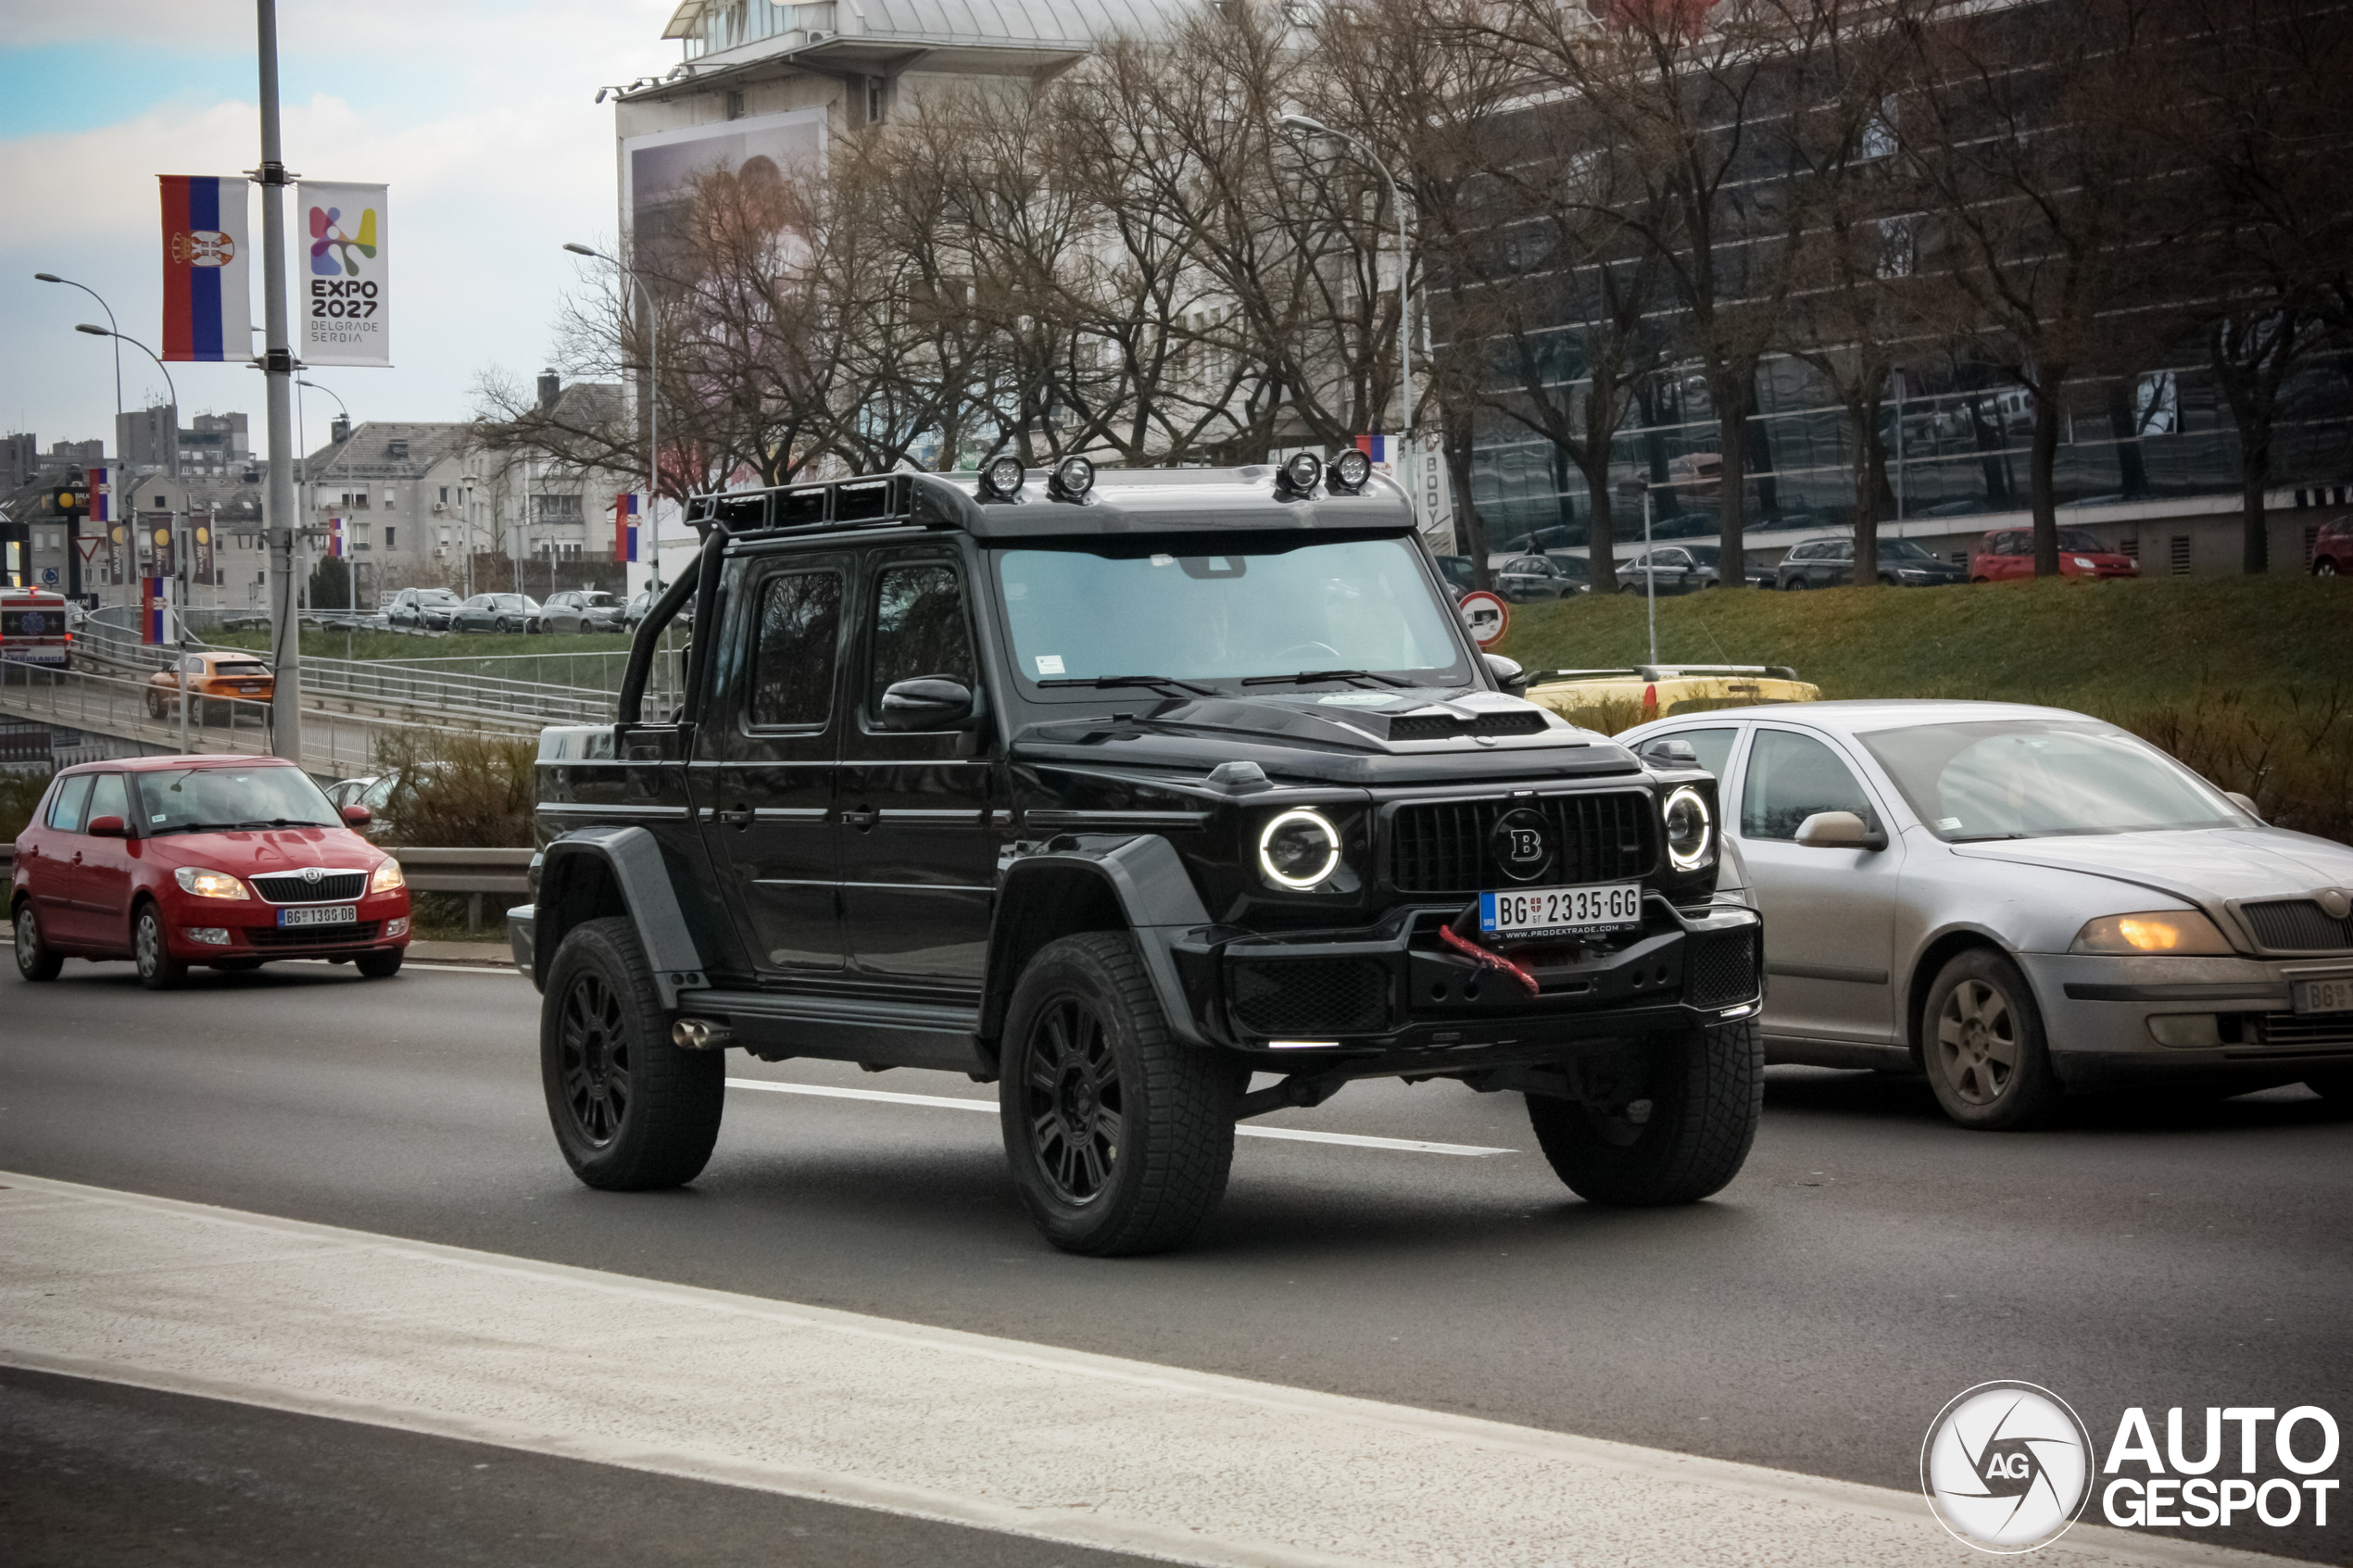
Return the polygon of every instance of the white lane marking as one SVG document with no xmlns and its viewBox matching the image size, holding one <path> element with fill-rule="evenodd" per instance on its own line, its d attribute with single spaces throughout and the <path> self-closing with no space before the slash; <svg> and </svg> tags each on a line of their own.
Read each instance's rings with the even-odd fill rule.
<svg viewBox="0 0 2353 1568">
<path fill-rule="evenodd" d="M 437 963 L 428 961 L 404 960 L 401 972 L 422 972 L 481 974 L 501 974 L 521 978 L 522 972 L 510 965 Z M 268 960 L 276 963 L 292 963 L 333 967 L 328 960 L 305 958 Z"/>
<path fill-rule="evenodd" d="M 1567 1560 L 1664 1568 L 1705 1561 L 1831 1568 L 1966 1561 L 1916 1494 L 1023 1342 L 1 1173 L 0 1272 L 0 1362 L 438 1435 L 1222 1568 L 1350 1568 L 1410 1562 L 1438 1568 L 1523 1568 Z M 2081 1524 L 2037 1557 L 2055 1568 L 2120 1563 L 2284 1565 L 2284 1560 Z"/>
<path fill-rule="evenodd" d="M 1329 1144 L 1391 1150 L 1471 1157 L 1517 1153 L 1516 1149 L 1304 1130 L 1237 1125 L 1237 1135 Z M 729 1078 L 728 1087 L 873 1101 L 928 1108 L 981 1111 L 995 1115 L 999 1108 L 994 1100 L 929 1096 L 853 1088 Z"/>
</svg>

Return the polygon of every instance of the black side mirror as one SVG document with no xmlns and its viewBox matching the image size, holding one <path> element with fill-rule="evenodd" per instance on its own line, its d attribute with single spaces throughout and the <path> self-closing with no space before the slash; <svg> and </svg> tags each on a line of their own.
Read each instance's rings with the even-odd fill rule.
<svg viewBox="0 0 2353 1568">
<path fill-rule="evenodd" d="M 975 717 L 975 694 L 960 682 L 943 677 L 922 677 L 895 683 L 883 693 L 878 718 L 881 729 L 900 732 L 935 731 L 960 727 Z"/>
<path fill-rule="evenodd" d="M 1516 661 L 1502 655 L 1489 653 L 1482 656 L 1488 670 L 1500 686 L 1509 695 L 1525 697 L 1528 685 L 1526 675 L 1522 666 Z"/>
<path fill-rule="evenodd" d="M 1663 737 L 1652 741 L 1642 747 L 1641 755 L 1645 760 L 1663 768 L 1693 769 L 1701 766 L 1696 752 L 1688 741 L 1673 737 Z"/>
</svg>

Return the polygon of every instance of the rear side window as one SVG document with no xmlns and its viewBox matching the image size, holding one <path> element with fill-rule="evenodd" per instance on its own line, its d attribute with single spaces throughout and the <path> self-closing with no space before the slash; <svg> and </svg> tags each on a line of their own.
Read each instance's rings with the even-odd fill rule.
<svg viewBox="0 0 2353 1568">
<path fill-rule="evenodd" d="M 80 832 L 86 816 L 86 806 L 94 776 L 85 774 L 68 777 L 58 790 L 47 820 L 49 827 L 67 832 Z"/>
<path fill-rule="evenodd" d="M 792 573 L 770 578 L 761 587 L 749 703 L 749 722 L 756 727 L 814 726 L 828 720 L 835 683 L 842 585 L 840 574 L 827 571 Z"/>
<path fill-rule="evenodd" d="M 1742 802 L 1742 834 L 1751 839 L 1793 840 L 1805 819 L 1820 811 L 1850 811 L 1861 817 L 1869 828 L 1877 829 L 1878 820 L 1862 788 L 1848 766 L 1824 743 L 1808 735 L 1762 728 L 1755 735 L 1749 756 Z"/>
<path fill-rule="evenodd" d="M 976 683 L 959 572 L 947 563 L 889 567 L 880 574 L 876 596 L 868 710 L 879 712 L 884 691 L 898 682 L 925 677 L 943 677 L 974 688 Z"/>
<path fill-rule="evenodd" d="M 98 775 L 89 799 L 84 823 L 107 816 L 128 820 L 129 809 L 123 776 L 116 771 Z"/>
</svg>

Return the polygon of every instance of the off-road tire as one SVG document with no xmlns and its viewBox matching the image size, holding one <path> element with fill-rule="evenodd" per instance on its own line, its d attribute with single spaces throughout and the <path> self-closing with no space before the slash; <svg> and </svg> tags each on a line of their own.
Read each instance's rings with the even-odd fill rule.
<svg viewBox="0 0 2353 1568">
<path fill-rule="evenodd" d="M 632 922 L 623 916 L 585 922 L 568 933 L 549 966 L 543 1005 L 540 1043 L 544 1093 L 557 1141 L 568 1163 L 585 1185 L 605 1190 L 646 1190 L 684 1185 L 702 1172 L 715 1144 L 724 1106 L 724 1056 L 719 1051 L 683 1051 L 670 1041 L 670 1021 Z"/>
<path fill-rule="evenodd" d="M 1566 1185 L 1590 1202 L 1620 1207 L 1652 1207 L 1692 1203 L 1720 1191 L 1740 1172 L 1752 1147 L 1762 1114 L 1764 1059 L 1761 1036 L 1753 1021 L 1704 1027 L 1656 1038 L 1645 1091 L 1651 1108 L 1642 1123 L 1559 1097 L 1528 1095 L 1529 1122 L 1547 1160 Z"/>
<path fill-rule="evenodd" d="M 1218 1205 L 1227 1184 L 1234 1145 L 1234 1099 L 1243 1075 L 1229 1060 L 1212 1050 L 1187 1047 L 1174 1038 L 1134 939 L 1126 933 L 1094 932 L 1062 938 L 1040 949 L 1019 976 L 1008 1009 L 1000 1088 L 1000 1121 L 1013 1182 L 1026 1209 L 1050 1242 L 1064 1251 L 1093 1256 L 1129 1256 L 1171 1250 L 1187 1243 Z M 1116 1116 L 1105 1172 L 1097 1148 L 1098 1185 L 1078 1196 L 1047 1167 L 1072 1157 L 1074 1120 L 1058 1121 L 1044 1134 L 1039 1125 L 1064 1114 L 1063 1082 L 1051 1068 L 1088 1053 L 1113 1077 L 1106 1093 L 1088 1087 L 1084 1098 L 1085 1147 L 1095 1148 L 1101 1106 Z M 1074 1018 L 1091 1018 L 1095 1035 L 1073 1040 Z M 1058 1019 L 1063 1031 L 1060 1055 L 1052 1030 Z"/>
<path fill-rule="evenodd" d="M 187 965 L 170 954 L 168 942 L 168 927 L 158 905 L 150 901 L 139 904 L 132 916 L 132 955 L 141 984 L 149 990 L 175 989 L 186 980 Z"/>
<path fill-rule="evenodd" d="M 384 979 L 396 975 L 402 966 L 405 954 L 403 950 L 396 949 L 389 951 L 372 952 L 357 956 L 354 960 L 356 970 L 362 976 L 369 979 Z"/>
<path fill-rule="evenodd" d="M 39 983 L 55 980 L 62 971 L 63 957 L 48 946 L 41 932 L 38 916 L 31 897 L 27 897 L 19 906 L 12 919 L 13 945 L 19 976 L 27 982 Z"/>
<path fill-rule="evenodd" d="M 1920 1021 L 1921 1059 L 1931 1088 L 1949 1118 L 1961 1126 L 1988 1131 L 2022 1130 L 2046 1123 L 2058 1111 L 2065 1091 L 2050 1058 L 2039 1009 L 2024 975 L 2007 957 L 1986 947 L 1966 949 L 1947 963 L 1929 990 Z M 1972 1039 L 1967 1024 L 1974 1015 L 1981 1023 L 1980 1039 Z M 2007 1023 L 1991 1022 L 1989 1010 Z"/>
</svg>

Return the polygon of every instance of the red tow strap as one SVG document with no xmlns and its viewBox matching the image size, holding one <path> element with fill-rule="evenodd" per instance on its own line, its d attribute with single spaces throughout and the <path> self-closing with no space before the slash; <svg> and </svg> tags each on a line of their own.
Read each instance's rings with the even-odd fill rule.
<svg viewBox="0 0 2353 1568">
<path fill-rule="evenodd" d="M 1525 988 L 1531 997 L 1539 993 L 1539 983 L 1531 973 L 1500 954 L 1459 935 L 1449 926 L 1441 926 L 1439 935 L 1446 944 L 1483 967 L 1506 972 Z"/>
</svg>

